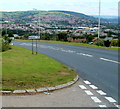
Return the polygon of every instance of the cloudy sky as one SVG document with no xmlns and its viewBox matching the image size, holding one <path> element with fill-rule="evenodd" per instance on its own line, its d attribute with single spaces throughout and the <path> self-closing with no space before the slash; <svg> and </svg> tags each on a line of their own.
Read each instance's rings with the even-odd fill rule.
<svg viewBox="0 0 120 109">
<path fill-rule="evenodd" d="M 1 0 L 0 3 L 0 11 L 22 11 L 31 10 L 35 8 L 35 9 L 42 10 L 65 10 L 78 12 L 83 13 L 89 15 L 98 15 L 99 0 Z M 117 16 L 118 14 L 118 4 L 119 0 L 101 0 L 101 15 L 108 15 Z"/>
</svg>

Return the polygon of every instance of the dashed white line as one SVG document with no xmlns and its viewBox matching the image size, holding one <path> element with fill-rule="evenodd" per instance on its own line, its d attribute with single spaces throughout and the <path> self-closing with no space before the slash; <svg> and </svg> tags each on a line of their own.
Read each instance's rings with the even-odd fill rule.
<svg viewBox="0 0 120 109">
<path fill-rule="evenodd" d="M 119 105 L 115 105 L 115 106 L 119 108 Z"/>
<path fill-rule="evenodd" d="M 90 85 L 91 83 L 90 82 L 86 80 L 85 82 L 84 80 L 84 83 Z"/>
<path fill-rule="evenodd" d="M 108 106 L 105 105 L 99 105 L 99 107 L 104 108 Z"/>
<path fill-rule="evenodd" d="M 93 89 L 97 89 L 99 88 L 93 85 L 88 85 Z"/>
<path fill-rule="evenodd" d="M 115 100 L 111 97 L 105 97 L 108 101 L 113 103 L 117 101 Z"/>
<path fill-rule="evenodd" d="M 93 95 L 93 93 L 91 91 L 87 90 L 85 90 L 85 93 L 88 95 Z"/>
<path fill-rule="evenodd" d="M 83 89 L 88 89 L 83 85 L 79 85 L 80 88 Z"/>
<path fill-rule="evenodd" d="M 96 91 L 101 95 L 106 95 L 106 93 L 101 90 Z"/>
<path fill-rule="evenodd" d="M 108 59 L 104 58 L 99 58 L 102 60 L 115 63 L 120 64 L 120 62 Z"/>
<path fill-rule="evenodd" d="M 117 105 L 116 103 L 112 103 L 116 106 L 114 107 L 118 107 L 119 109 L 120 105 Z"/>
<path fill-rule="evenodd" d="M 102 103 L 101 102 L 97 97 L 93 96 L 91 98 L 94 102 L 98 103 Z"/>
<path fill-rule="evenodd" d="M 86 54 L 86 56 L 91 57 L 93 57 L 93 55 Z"/>
<path fill-rule="evenodd" d="M 79 55 L 88 56 L 89 57 L 93 57 L 93 55 L 81 53 L 76 53 Z"/>
</svg>

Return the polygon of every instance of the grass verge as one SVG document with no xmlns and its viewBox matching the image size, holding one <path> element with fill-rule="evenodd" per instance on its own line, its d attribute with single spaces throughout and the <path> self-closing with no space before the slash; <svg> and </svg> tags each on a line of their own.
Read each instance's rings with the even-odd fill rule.
<svg viewBox="0 0 120 109">
<path fill-rule="evenodd" d="M 74 70 L 68 69 L 68 67 L 46 56 L 42 54 L 38 53 L 38 55 L 32 55 L 30 50 L 27 49 L 14 46 L 13 45 L 12 49 L 2 53 L 2 90 L 4 90 L 29 89 L 45 87 L 48 87 L 66 83 L 70 81 L 75 77 L 77 73 Z M 63 73 L 63 72 L 67 72 L 68 73 Z"/>
<path fill-rule="evenodd" d="M 82 43 L 68 42 L 56 41 L 48 40 L 50 41 L 46 40 L 39 40 L 39 42 L 51 43 L 64 44 L 69 45 L 82 46 L 95 48 L 102 49 L 115 50 L 120 50 L 120 47 L 107 47 L 94 45 L 90 44 Z M 18 39 L 15 41 L 32 41 L 30 40 L 22 40 Z"/>
</svg>

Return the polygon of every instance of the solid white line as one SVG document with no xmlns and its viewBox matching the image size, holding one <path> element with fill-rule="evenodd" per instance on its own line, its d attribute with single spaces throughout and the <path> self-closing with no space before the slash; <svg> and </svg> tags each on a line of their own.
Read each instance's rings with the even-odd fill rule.
<svg viewBox="0 0 120 109">
<path fill-rule="evenodd" d="M 96 97 L 94 96 L 90 98 L 92 99 L 92 100 L 97 103 L 101 103 L 101 101 Z"/>
<path fill-rule="evenodd" d="M 83 89 L 88 89 L 83 85 L 79 85 L 80 88 Z"/>
<path fill-rule="evenodd" d="M 104 58 L 99 58 L 102 60 L 115 63 L 120 64 L 120 62 L 108 59 Z"/>
<path fill-rule="evenodd" d="M 87 95 L 93 95 L 93 93 L 91 91 L 87 90 L 85 91 Z"/>
<path fill-rule="evenodd" d="M 105 105 L 100 105 L 98 106 L 102 108 L 103 106 L 103 108 L 108 106 Z"/>
<path fill-rule="evenodd" d="M 106 95 L 106 93 L 101 90 L 96 91 L 101 95 Z"/>
<path fill-rule="evenodd" d="M 93 89 L 97 89 L 99 88 L 93 85 L 88 85 Z"/>
<path fill-rule="evenodd" d="M 84 83 L 89 85 L 92 84 L 88 81 L 84 81 Z"/>
<path fill-rule="evenodd" d="M 104 97 L 110 102 L 116 102 L 116 100 L 115 100 L 111 97 Z"/>
</svg>

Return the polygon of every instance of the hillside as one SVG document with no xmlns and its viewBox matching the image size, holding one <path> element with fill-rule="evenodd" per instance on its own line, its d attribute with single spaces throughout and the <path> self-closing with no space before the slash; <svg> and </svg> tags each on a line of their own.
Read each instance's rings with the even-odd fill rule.
<svg viewBox="0 0 120 109">
<path fill-rule="evenodd" d="M 79 35 L 86 33 L 91 34 L 92 31 L 92 34 L 97 34 L 97 30 L 85 30 L 82 28 L 97 28 L 98 26 L 98 18 L 97 18 L 83 14 L 83 13 L 74 12 L 70 11 L 59 11 L 61 10 L 43 11 L 33 10 L 31 11 L 25 11 L 7 12 L 2 12 L 2 17 L 0 20 L 0 21 L 2 24 L 2 29 L 7 29 L 11 31 L 16 34 L 23 35 L 27 33 L 38 34 L 38 30 L 42 34 L 46 33 L 53 34 L 53 35 L 58 33 L 61 31 L 65 31 L 72 30 L 70 31 L 72 34 Z M 104 29 L 118 29 L 117 25 L 113 23 L 108 23 L 105 19 L 101 20 L 101 28 Z M 83 29 L 83 31 L 78 29 L 81 28 Z"/>
<path fill-rule="evenodd" d="M 38 18 L 40 18 L 40 22 L 43 24 L 45 23 L 46 25 L 46 23 L 58 25 L 81 25 L 87 23 L 87 24 L 96 23 L 95 20 L 95 18 L 79 13 L 68 11 L 38 11 L 34 10 L 36 11 L 26 11 L 10 12 L 3 12 L 3 16 L 2 21 L 5 22 L 3 21 L 8 21 L 14 23 L 20 23 L 29 22 L 33 21 L 32 22 L 36 21 L 37 23 Z"/>
</svg>

